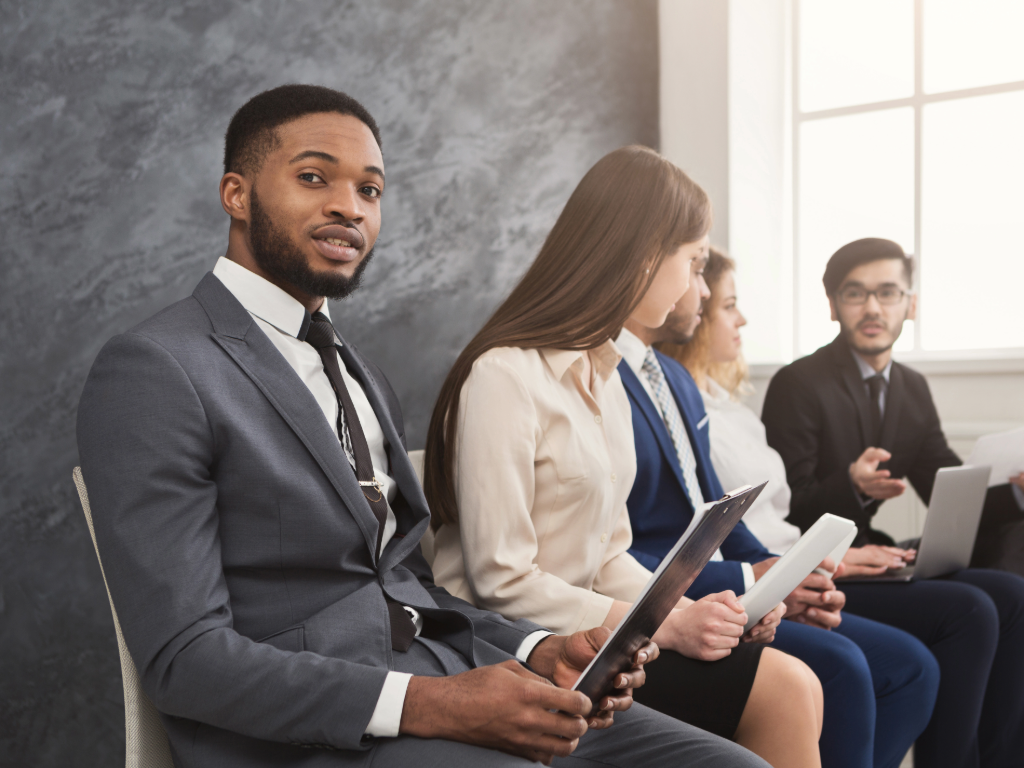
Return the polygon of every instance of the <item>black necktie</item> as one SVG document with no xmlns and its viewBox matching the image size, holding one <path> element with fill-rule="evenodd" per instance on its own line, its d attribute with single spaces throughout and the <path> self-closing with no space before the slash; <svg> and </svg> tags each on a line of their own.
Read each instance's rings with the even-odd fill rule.
<svg viewBox="0 0 1024 768">
<path fill-rule="evenodd" d="M 378 522 L 378 531 L 376 539 L 376 551 L 379 552 L 387 519 L 388 506 L 380 485 L 375 476 L 370 451 L 355 409 L 340 369 L 339 358 L 335 345 L 336 338 L 333 326 L 325 315 L 317 311 L 312 317 L 305 340 L 317 350 L 339 402 L 339 436 L 344 441 L 343 431 L 347 423 L 352 450 L 355 460 L 355 472 L 360 487 Z M 388 605 L 392 634 L 392 648 L 403 652 L 408 650 L 415 635 L 415 627 L 409 615 L 400 604 L 385 595 Z"/>
<path fill-rule="evenodd" d="M 880 373 L 866 379 L 866 382 L 869 388 L 869 395 L 871 407 L 871 420 L 872 418 L 870 441 L 871 446 L 876 447 L 880 446 L 882 422 L 882 415 L 880 401 L 882 392 L 885 385 L 885 379 Z"/>
</svg>

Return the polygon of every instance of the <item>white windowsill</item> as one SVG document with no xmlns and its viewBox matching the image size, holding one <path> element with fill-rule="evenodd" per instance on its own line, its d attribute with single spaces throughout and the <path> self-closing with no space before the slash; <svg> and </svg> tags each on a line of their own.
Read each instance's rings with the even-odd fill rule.
<svg viewBox="0 0 1024 768">
<path fill-rule="evenodd" d="M 895 359 L 925 375 L 980 375 L 1004 373 L 1024 373 L 1024 347 L 1000 350 L 975 350 L 919 353 L 907 352 L 893 354 Z M 769 378 L 787 363 L 759 363 L 750 365 L 751 378 Z"/>
</svg>

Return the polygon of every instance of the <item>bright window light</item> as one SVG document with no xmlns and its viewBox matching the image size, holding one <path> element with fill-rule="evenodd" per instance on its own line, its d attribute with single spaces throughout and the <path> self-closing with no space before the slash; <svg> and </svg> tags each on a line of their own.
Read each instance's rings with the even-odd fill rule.
<svg viewBox="0 0 1024 768">
<path fill-rule="evenodd" d="M 1024 124 L 1024 90 L 924 105 L 923 121 L 921 342 L 924 350 L 946 350 L 1024 346 L 1024 303 L 1021 299 L 1021 288 L 1024 284 L 1024 237 L 1020 228 L 1024 217 L 1024 142 L 1021 137 Z"/>
<path fill-rule="evenodd" d="M 830 321 L 829 306 L 820 280 L 828 259 L 841 245 L 865 237 L 880 237 L 895 240 L 908 252 L 914 252 L 914 113 L 911 106 L 848 116 L 807 121 L 800 126 L 798 245 L 798 354 L 806 354 L 831 341 L 838 327 Z"/>
<path fill-rule="evenodd" d="M 815 0 L 799 4 L 799 108 L 807 112 L 908 97 L 914 93 L 914 0 L 861 0 L 854 2 L 839 0 Z"/>
<path fill-rule="evenodd" d="M 924 57 L 923 80 L 926 94 L 1005 83 L 1024 79 L 1024 46 L 1021 42 L 1024 31 L 1024 3 L 1020 0 L 973 0 L 968 3 L 961 0 L 923 0 Z"/>
</svg>

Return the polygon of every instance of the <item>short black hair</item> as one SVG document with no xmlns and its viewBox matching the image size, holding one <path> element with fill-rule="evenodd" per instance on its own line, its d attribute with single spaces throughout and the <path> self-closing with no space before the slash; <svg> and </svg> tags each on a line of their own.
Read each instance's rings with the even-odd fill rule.
<svg viewBox="0 0 1024 768">
<path fill-rule="evenodd" d="M 822 280 L 827 294 L 831 296 L 837 292 L 848 274 L 856 268 L 864 264 L 882 260 L 894 259 L 902 262 L 908 285 L 913 286 L 913 259 L 906 255 L 901 246 L 890 240 L 878 238 L 863 238 L 844 245 L 831 256 L 826 267 Z"/>
<path fill-rule="evenodd" d="M 224 173 L 234 172 L 249 177 L 258 172 L 267 154 L 280 145 L 275 128 L 307 115 L 332 112 L 357 118 L 369 128 L 379 147 L 382 145 L 378 126 L 365 107 L 349 95 L 323 86 L 296 84 L 288 84 L 265 91 L 248 100 L 232 117 L 225 138 Z"/>
</svg>

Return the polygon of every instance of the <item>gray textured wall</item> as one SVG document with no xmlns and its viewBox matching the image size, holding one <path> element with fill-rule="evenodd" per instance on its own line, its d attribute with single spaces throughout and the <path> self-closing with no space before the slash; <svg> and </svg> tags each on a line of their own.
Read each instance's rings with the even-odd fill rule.
<svg viewBox="0 0 1024 768">
<path fill-rule="evenodd" d="M 528 264 L 576 181 L 605 152 L 629 142 L 657 142 L 657 36 L 655 0 L 434 0 L 430 2 L 256 2 L 209 0 L 170 4 L 153 0 L 4 0 L 0 5 L 0 356 L 0 764 L 24 766 L 113 766 L 123 760 L 123 712 L 116 644 L 104 589 L 69 475 L 77 460 L 74 431 L 76 405 L 88 367 L 104 341 L 187 293 L 224 250 L 228 223 L 216 200 L 222 136 L 232 111 L 259 90 L 287 82 L 316 82 L 346 90 L 364 102 L 381 123 L 388 177 L 382 236 L 363 291 L 332 310 L 343 332 L 379 361 L 404 401 L 413 446 L 421 445 L 434 396 L 455 354 Z"/>
</svg>

